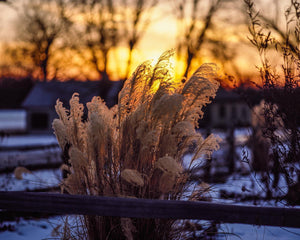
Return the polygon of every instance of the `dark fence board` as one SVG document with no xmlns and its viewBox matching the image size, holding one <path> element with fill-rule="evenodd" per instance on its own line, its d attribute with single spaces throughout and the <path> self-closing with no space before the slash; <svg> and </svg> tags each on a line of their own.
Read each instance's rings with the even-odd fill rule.
<svg viewBox="0 0 300 240">
<path fill-rule="evenodd" d="M 89 215 L 114 216 L 137 218 L 161 218 L 184 219 L 190 219 L 213 220 L 220 222 L 231 223 L 238 223 L 300 228 L 300 208 L 294 208 L 261 207 L 251 206 L 245 206 L 204 202 L 176 201 L 125 198 L 105 197 L 78 195 L 72 195 L 52 193 L 7 192 L 0 192 L 0 209 L 4 210 L 45 213 L 64 214 Z"/>
</svg>

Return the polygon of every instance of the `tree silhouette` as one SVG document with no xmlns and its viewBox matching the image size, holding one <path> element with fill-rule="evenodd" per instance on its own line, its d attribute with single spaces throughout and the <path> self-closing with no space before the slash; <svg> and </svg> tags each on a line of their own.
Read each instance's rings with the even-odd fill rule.
<svg viewBox="0 0 300 240">
<path fill-rule="evenodd" d="M 191 2 L 183 0 L 176 1 L 176 7 L 177 17 L 181 26 L 180 32 L 184 33 L 178 43 L 178 51 L 181 57 L 185 58 L 186 65 L 184 75 L 187 78 L 192 62 L 202 48 L 203 44 L 206 39 L 208 30 L 212 28 L 212 22 L 213 18 L 219 9 L 223 0 L 217 0 L 207 1 L 208 9 L 204 15 L 199 15 L 200 7 L 203 11 L 202 0 L 195 0 Z M 203 21 L 203 24 L 200 23 Z"/>
<path fill-rule="evenodd" d="M 197 0 L 190 1 L 178 0 L 175 3 L 175 8 L 174 10 L 176 14 L 178 26 L 177 42 L 178 56 L 185 64 L 183 76 L 187 77 L 195 59 L 200 58 L 200 54 L 204 55 L 203 52 L 204 48 L 212 57 L 219 60 L 222 65 L 228 64 L 238 75 L 238 71 L 232 60 L 235 58 L 236 54 L 233 48 L 229 46 L 229 45 L 223 37 L 224 31 L 222 27 L 225 22 L 230 10 L 234 8 L 239 8 L 239 4 L 238 1 L 230 0 L 213 0 L 209 1 Z M 235 19 L 236 15 L 230 18 L 231 24 L 236 24 L 233 19 Z M 222 26 L 218 26 L 220 22 L 222 22 Z M 225 14 L 221 14 L 222 11 Z"/>
<path fill-rule="evenodd" d="M 32 73 L 35 77 L 45 81 L 51 77 L 49 76 L 50 70 L 50 63 L 53 56 L 59 40 L 61 40 L 62 35 L 70 23 L 67 20 L 64 9 L 65 6 L 63 1 L 49 1 L 36 0 L 32 1 L 24 1 L 22 7 L 16 7 L 18 15 L 17 26 L 17 37 L 19 41 L 23 43 L 23 44 L 17 46 L 15 50 L 11 52 L 16 55 L 22 54 L 29 58 L 28 60 L 32 66 Z M 26 65 L 25 61 L 22 65 Z"/>
<path fill-rule="evenodd" d="M 77 25 L 76 32 L 77 30 L 77 43 L 74 44 L 74 47 L 85 62 L 89 64 L 102 80 L 107 81 L 109 77 L 108 73 L 109 55 L 110 51 L 116 47 L 121 39 L 120 29 L 121 20 L 118 19 L 119 13 L 118 2 L 111 0 L 104 1 L 104 0 L 93 1 L 85 0 L 80 1 L 75 1 L 75 7 L 74 9 L 81 18 L 80 22 Z"/>
<path fill-rule="evenodd" d="M 138 0 L 130 1 L 124 0 L 124 18 L 125 22 L 124 26 L 125 30 L 125 40 L 128 47 L 128 58 L 125 76 L 126 78 L 129 77 L 132 60 L 132 54 L 134 49 L 139 42 L 152 20 L 151 17 L 152 10 L 157 4 L 159 0 Z"/>
<path fill-rule="evenodd" d="M 264 121 L 262 134 L 265 140 L 270 142 L 271 146 L 271 153 L 268 155 L 272 162 L 272 169 L 269 171 L 274 174 L 274 178 L 267 177 L 268 184 L 272 183 L 272 188 L 277 190 L 279 179 L 279 174 L 283 174 L 289 189 L 286 199 L 292 204 L 299 203 L 300 170 L 298 166 L 300 153 L 300 140 L 299 121 L 300 117 L 296 109 L 298 109 L 300 104 L 298 95 L 299 93 L 299 78 L 300 52 L 298 48 L 300 41 L 299 26 L 300 28 L 300 4 L 294 0 L 290 0 L 290 5 L 285 12 L 286 22 L 286 31 L 281 31 L 276 22 L 268 19 L 257 11 L 252 0 L 244 0 L 249 18 L 249 40 L 257 48 L 261 61 L 260 74 L 263 86 L 261 87 L 265 101 L 262 116 L 263 114 Z M 270 63 L 270 55 L 268 55 L 268 50 L 276 48 L 278 50 L 282 64 L 282 73 L 278 74 Z M 275 38 L 271 30 L 279 33 L 279 39 Z M 265 24 L 266 22 L 274 24 L 268 24 L 268 29 Z M 296 181 L 294 175 L 299 175 Z M 280 138 L 278 135 L 278 130 L 281 134 Z"/>
</svg>

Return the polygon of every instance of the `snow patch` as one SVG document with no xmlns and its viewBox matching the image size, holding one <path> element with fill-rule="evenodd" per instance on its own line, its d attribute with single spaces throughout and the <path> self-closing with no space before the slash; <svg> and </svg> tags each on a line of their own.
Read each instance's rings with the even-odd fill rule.
<svg viewBox="0 0 300 240">
<path fill-rule="evenodd" d="M 0 110 L 0 131 L 12 131 L 10 130 L 19 131 L 24 131 L 26 128 L 26 111 L 24 110 Z"/>
<path fill-rule="evenodd" d="M 32 173 L 27 173 L 23 174 L 23 179 L 21 180 L 16 179 L 13 173 L 6 173 L 0 174 L 0 191 L 21 191 L 41 189 L 42 189 L 60 186 L 59 185 L 62 179 L 62 174 L 60 169 L 46 169 L 44 170 L 39 170 L 30 172 Z"/>
</svg>

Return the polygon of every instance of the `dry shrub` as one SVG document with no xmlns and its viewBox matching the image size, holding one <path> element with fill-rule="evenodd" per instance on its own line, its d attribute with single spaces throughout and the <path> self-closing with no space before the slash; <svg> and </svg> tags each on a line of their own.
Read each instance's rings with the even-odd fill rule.
<svg viewBox="0 0 300 240">
<path fill-rule="evenodd" d="M 104 102 L 98 97 L 94 97 L 91 102 L 87 103 L 88 119 L 82 122 L 83 105 L 79 103 L 79 96 L 75 92 L 70 102 L 70 110 L 66 110 L 58 99 L 56 106 L 56 110 L 60 118 L 53 121 L 53 126 L 60 145 L 63 150 L 66 145 L 70 146 L 69 155 L 69 167 L 65 166 L 70 173 L 62 183 L 63 189 L 71 194 L 80 194 L 102 196 L 117 196 L 152 199 L 178 200 L 186 198 L 187 194 L 194 197 L 200 189 L 203 193 L 203 188 L 189 188 L 189 169 L 183 170 L 183 157 L 192 143 L 195 147 L 194 163 L 200 158 L 218 148 L 218 139 L 212 135 L 205 139 L 199 133 L 195 131 L 199 118 L 203 116 L 202 108 L 214 97 L 219 85 L 216 81 L 219 77 L 216 66 L 212 64 L 204 64 L 188 80 L 176 81 L 174 77 L 174 70 L 172 59 L 174 51 L 164 52 L 155 65 L 148 62 L 141 64 L 129 79 L 125 83 L 123 88 L 119 94 L 118 104 L 109 110 Z M 130 219 L 106 217 L 84 216 L 84 224 L 87 239 L 173 239 L 177 237 L 173 235 L 174 220 L 146 219 Z M 192 165 L 197 168 L 197 163 Z"/>
</svg>

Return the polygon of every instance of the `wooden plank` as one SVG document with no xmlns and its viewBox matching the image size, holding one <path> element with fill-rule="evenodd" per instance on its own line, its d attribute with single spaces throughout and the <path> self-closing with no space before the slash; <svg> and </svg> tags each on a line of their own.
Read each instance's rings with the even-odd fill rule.
<svg viewBox="0 0 300 240">
<path fill-rule="evenodd" d="M 179 201 L 154 200 L 148 199 L 117 198 L 113 197 L 103 197 L 79 195 L 71 195 L 52 193 L 7 192 L 0 192 L 0 209 L 4 210 L 45 213 L 64 214 L 90 215 L 113 216 L 137 218 L 161 218 L 184 219 L 192 219 L 213 220 L 226 223 L 241 223 L 246 224 L 291 227 L 300 228 L 300 208 L 294 208 L 261 207 L 251 206 L 244 206 L 203 202 Z"/>
</svg>

